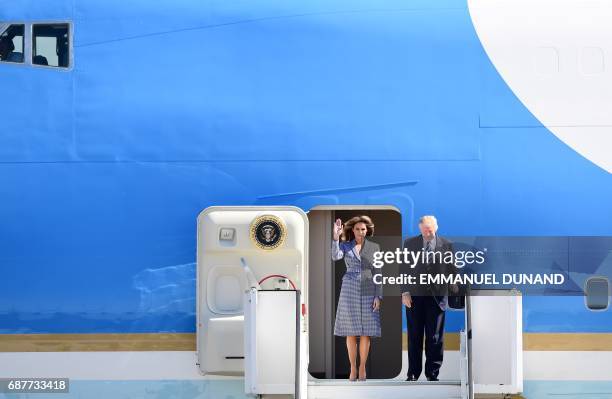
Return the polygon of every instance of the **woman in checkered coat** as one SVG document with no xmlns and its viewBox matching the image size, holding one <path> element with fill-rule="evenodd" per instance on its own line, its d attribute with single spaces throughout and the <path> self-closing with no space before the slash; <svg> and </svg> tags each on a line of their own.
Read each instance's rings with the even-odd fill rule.
<svg viewBox="0 0 612 399">
<path fill-rule="evenodd" d="M 333 261 L 344 259 L 346 267 L 346 271 L 343 277 L 336 315 L 334 333 L 338 336 L 345 336 L 351 370 L 349 379 L 355 382 L 358 374 L 359 380 L 366 380 L 366 364 L 370 346 L 370 337 L 381 337 L 380 314 L 380 308 L 382 297 L 381 285 L 374 284 L 373 275 L 378 271 L 372 265 L 373 254 L 381 249 L 379 245 L 365 238 L 373 235 L 374 225 L 368 216 L 357 216 L 350 219 L 343 225 L 341 220 L 337 219 L 333 227 L 332 256 Z M 358 370 L 356 362 L 358 348 L 360 357 L 360 364 Z M 356 340 L 359 336 L 359 346 Z"/>
</svg>

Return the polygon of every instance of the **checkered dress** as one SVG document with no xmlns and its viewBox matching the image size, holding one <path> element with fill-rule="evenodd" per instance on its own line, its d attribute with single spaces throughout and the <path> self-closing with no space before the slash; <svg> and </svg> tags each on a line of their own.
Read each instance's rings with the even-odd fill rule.
<svg viewBox="0 0 612 399">
<path fill-rule="evenodd" d="M 380 312 L 372 309 L 375 295 L 377 291 L 376 285 L 372 280 L 372 271 L 362 267 L 361 257 L 354 252 L 355 241 L 345 242 L 332 241 L 332 257 L 334 261 L 344 258 L 346 266 L 346 271 L 342 279 L 342 284 L 336 314 L 334 333 L 337 336 L 372 336 L 381 337 Z"/>
</svg>

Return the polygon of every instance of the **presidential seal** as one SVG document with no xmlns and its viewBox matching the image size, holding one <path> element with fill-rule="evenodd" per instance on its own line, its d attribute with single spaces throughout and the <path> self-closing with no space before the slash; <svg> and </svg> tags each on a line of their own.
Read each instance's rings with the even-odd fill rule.
<svg viewBox="0 0 612 399">
<path fill-rule="evenodd" d="M 286 229 L 284 224 L 280 218 L 272 215 L 263 215 L 258 217 L 251 223 L 250 230 L 250 236 L 253 241 L 259 248 L 269 250 L 275 249 L 281 245 L 284 241 L 286 233 Z"/>
</svg>

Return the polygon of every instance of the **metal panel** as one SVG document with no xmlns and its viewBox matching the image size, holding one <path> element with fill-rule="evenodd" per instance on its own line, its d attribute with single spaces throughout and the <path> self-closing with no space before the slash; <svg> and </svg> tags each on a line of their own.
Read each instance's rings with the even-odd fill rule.
<svg viewBox="0 0 612 399">
<path fill-rule="evenodd" d="M 296 320 L 299 314 L 299 293 L 293 290 L 277 291 L 258 291 L 252 288 L 245 296 L 245 394 L 296 394 L 297 390 L 296 378 L 298 374 L 298 353 L 297 348 L 299 340 Z"/>
<path fill-rule="evenodd" d="M 518 292 L 506 290 L 474 290 L 471 299 L 472 363 L 472 375 L 475 393 L 480 394 L 495 394 L 500 393 L 513 394 L 522 392 L 523 376 L 522 353 L 522 298 Z"/>
</svg>

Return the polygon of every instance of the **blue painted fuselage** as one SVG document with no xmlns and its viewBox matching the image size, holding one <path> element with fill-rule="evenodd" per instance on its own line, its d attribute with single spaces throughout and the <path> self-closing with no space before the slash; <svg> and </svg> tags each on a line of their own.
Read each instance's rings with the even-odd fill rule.
<svg viewBox="0 0 612 399">
<path fill-rule="evenodd" d="M 612 175 L 582 157 L 558 139 L 530 113 L 507 86 L 489 60 L 475 32 L 464 1 L 440 1 L 232 2 L 158 1 L 30 1 L 2 3 L 1 21 L 72 21 L 74 28 L 74 66 L 69 70 L 42 69 L 24 65 L 0 64 L 4 125 L 0 134 L 0 271 L 0 333 L 195 332 L 195 216 L 210 205 L 295 205 L 307 210 L 316 205 L 347 204 L 389 204 L 402 210 L 404 235 L 415 235 L 417 215 L 436 214 L 442 235 L 547 236 L 612 236 Z M 524 329 L 528 332 L 612 332 L 612 312 L 588 313 L 581 297 L 557 298 L 527 297 L 524 301 Z"/>
</svg>

